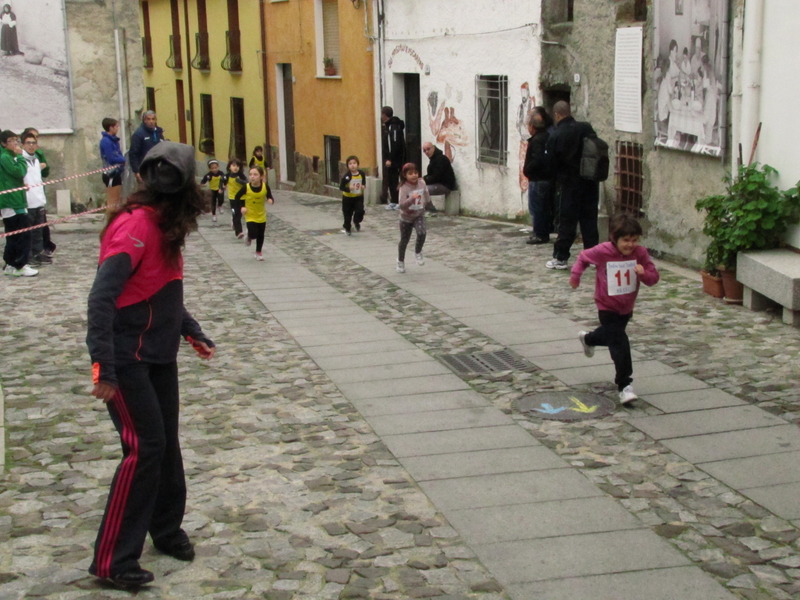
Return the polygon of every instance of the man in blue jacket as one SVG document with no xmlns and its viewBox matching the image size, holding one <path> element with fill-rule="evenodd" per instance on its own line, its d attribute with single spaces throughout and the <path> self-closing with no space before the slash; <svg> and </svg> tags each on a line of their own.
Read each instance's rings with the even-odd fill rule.
<svg viewBox="0 0 800 600">
<path fill-rule="evenodd" d="M 114 210 L 120 205 L 122 188 L 122 170 L 125 164 L 125 158 L 120 149 L 120 141 L 118 135 L 120 124 L 115 118 L 103 118 L 102 125 L 104 130 L 99 144 L 100 154 L 104 168 L 114 167 L 114 170 L 103 172 L 102 178 L 106 191 L 107 200 L 106 204 L 107 210 Z"/>
<path fill-rule="evenodd" d="M 139 172 L 140 166 L 145 156 L 150 149 L 160 142 L 164 140 L 163 128 L 157 126 L 157 114 L 153 111 L 146 111 L 142 117 L 142 123 L 139 127 L 133 134 L 131 138 L 131 147 L 128 154 L 131 169 L 136 176 L 138 182 L 142 182 Z"/>
</svg>

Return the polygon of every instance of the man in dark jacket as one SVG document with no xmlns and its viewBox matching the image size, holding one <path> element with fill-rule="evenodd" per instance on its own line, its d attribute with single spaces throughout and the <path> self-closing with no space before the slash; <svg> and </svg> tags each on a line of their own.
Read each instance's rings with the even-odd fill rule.
<svg viewBox="0 0 800 600">
<path fill-rule="evenodd" d="M 131 146 L 128 154 L 130 166 L 138 181 L 142 181 L 139 172 L 141 164 L 145 156 L 150 149 L 160 142 L 164 140 L 163 129 L 157 126 L 157 114 L 153 111 L 146 111 L 142 117 L 142 123 L 136 131 L 131 135 Z"/>
<path fill-rule="evenodd" d="M 405 159 L 404 123 L 400 118 L 393 115 L 393 109 L 387 105 L 381 109 L 382 131 L 382 152 L 384 164 L 383 189 L 380 202 L 385 203 L 388 195 L 390 199 L 387 210 L 398 208 L 398 193 L 399 175 Z"/>
<path fill-rule="evenodd" d="M 537 106 L 532 111 L 527 125 L 530 137 L 528 141 L 523 169 L 523 173 L 528 180 L 528 200 L 532 223 L 531 235 L 525 243 L 532 244 L 543 244 L 549 242 L 549 236 L 552 231 L 553 219 L 553 190 L 551 178 L 546 158 L 546 144 L 550 135 L 548 130 L 552 125 L 552 120 L 543 107 Z"/>
<path fill-rule="evenodd" d="M 556 207 L 558 223 L 557 228 L 558 236 L 554 246 L 553 259 L 547 262 L 546 267 L 550 269 L 567 269 L 571 246 L 576 238 L 578 223 L 580 226 L 584 247 L 587 249 L 599 244 L 598 221 L 599 183 L 585 179 L 580 176 L 580 162 L 584 137 L 596 134 L 590 124 L 576 121 L 572 116 L 569 104 L 562 100 L 554 105 L 554 116 L 556 128 L 547 141 L 546 148 L 547 159 L 556 184 Z"/>
<path fill-rule="evenodd" d="M 456 178 L 450 161 L 439 148 L 428 142 L 421 148 L 429 160 L 426 176 L 423 176 L 428 188 L 429 195 L 444 195 L 456 189 Z"/>
</svg>

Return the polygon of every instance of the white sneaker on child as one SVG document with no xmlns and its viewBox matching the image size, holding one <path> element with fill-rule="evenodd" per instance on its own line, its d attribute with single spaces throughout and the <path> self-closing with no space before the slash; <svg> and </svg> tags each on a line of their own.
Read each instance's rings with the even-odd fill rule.
<svg viewBox="0 0 800 600">
<path fill-rule="evenodd" d="M 261 261 L 265 260 L 264 259 L 263 254 L 260 252 L 256 252 L 255 255 L 256 260 Z"/>
<path fill-rule="evenodd" d="M 399 273 L 406 273 L 405 269 L 404 262 L 398 260 L 397 262 L 396 271 Z"/>
<path fill-rule="evenodd" d="M 623 390 L 619 392 L 619 399 L 621 404 L 626 404 L 638 399 L 638 397 L 634 391 L 631 385 L 627 385 Z"/>
<path fill-rule="evenodd" d="M 425 260 L 423 255 L 420 251 L 420 253 L 415 254 L 416 263 L 421 266 L 425 264 Z"/>
<path fill-rule="evenodd" d="M 245 244 L 246 246 L 250 246 L 252 242 L 252 239 L 248 236 L 246 236 L 245 239 Z"/>
<path fill-rule="evenodd" d="M 581 342 L 585 356 L 589 358 L 593 357 L 595 352 L 595 347 L 591 346 L 586 343 L 585 338 L 589 333 L 588 331 L 580 331 L 578 337 L 580 342 Z"/>
</svg>

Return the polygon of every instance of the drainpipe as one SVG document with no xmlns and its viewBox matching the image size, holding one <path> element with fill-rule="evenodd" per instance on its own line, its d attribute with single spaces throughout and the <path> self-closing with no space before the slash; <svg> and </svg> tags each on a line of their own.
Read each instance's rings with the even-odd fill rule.
<svg viewBox="0 0 800 600">
<path fill-rule="evenodd" d="M 116 69 L 118 92 L 119 116 L 121 125 L 119 139 L 120 137 L 120 149 L 123 154 L 127 151 L 127 136 L 126 132 L 127 126 L 124 109 L 122 76 L 121 57 L 120 30 L 117 26 L 116 2 L 112 1 L 112 14 L 114 34 Z"/>
<path fill-rule="evenodd" d="M 763 27 L 764 0 L 746 0 L 744 19 L 746 24 L 743 42 L 742 107 L 740 136 L 745 160 L 749 157 L 759 121 L 760 112 L 761 70 Z"/>
<path fill-rule="evenodd" d="M 189 110 L 189 122 L 191 135 L 190 136 L 190 144 L 195 147 L 195 117 L 194 104 L 193 87 L 191 57 L 191 46 L 188 10 L 188 0 L 184 0 L 184 22 L 186 42 L 186 68 L 188 76 Z"/>
<path fill-rule="evenodd" d="M 734 172 L 739 163 L 739 146 L 741 142 L 742 96 L 742 71 L 743 31 L 744 27 L 743 18 L 743 5 L 734 8 L 735 12 L 734 19 L 732 51 L 733 64 L 732 69 L 731 120 L 731 133 L 732 151 L 731 165 Z"/>
<path fill-rule="evenodd" d="M 376 112 L 380 116 L 382 107 L 386 104 L 385 99 L 385 77 L 384 66 L 385 44 L 385 11 L 384 0 L 376 0 L 376 15 L 378 36 L 377 43 L 378 91 L 377 97 L 378 105 Z M 376 152 L 379 174 L 383 172 L 382 141 L 382 124 L 379 124 L 376 138 Z"/>
<path fill-rule="evenodd" d="M 266 19 L 265 13 L 266 7 L 265 0 L 260 0 L 260 8 L 261 48 L 262 82 L 263 90 L 264 123 L 265 141 L 264 154 L 267 166 L 272 168 L 270 140 L 270 125 L 269 96 L 268 73 Z"/>
</svg>

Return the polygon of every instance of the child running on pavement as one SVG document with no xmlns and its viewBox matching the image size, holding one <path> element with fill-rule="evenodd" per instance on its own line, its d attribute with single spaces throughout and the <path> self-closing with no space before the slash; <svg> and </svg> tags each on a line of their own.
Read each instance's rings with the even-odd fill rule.
<svg viewBox="0 0 800 600">
<path fill-rule="evenodd" d="M 267 216 L 265 201 L 274 205 L 274 199 L 265 180 L 263 167 L 255 166 L 249 169 L 250 182 L 246 184 L 238 191 L 235 200 L 243 202 L 244 206 L 241 209 L 241 214 L 245 216 L 247 230 L 246 245 L 250 245 L 254 238 L 256 241 L 255 259 L 263 261 L 262 249 L 265 235 Z"/>
<path fill-rule="evenodd" d="M 345 232 L 349 237 L 351 234 L 351 220 L 357 232 L 360 231 L 364 215 L 364 192 L 366 180 L 366 175 L 364 171 L 359 170 L 359 159 L 354 155 L 348 157 L 346 161 L 348 171 L 342 178 L 340 185 L 340 189 L 342 192 L 342 210 L 344 218 L 344 222 L 343 227 Z"/>
<path fill-rule="evenodd" d="M 254 148 L 253 153 L 249 162 L 248 168 L 252 168 L 254 166 L 259 166 L 266 171 L 266 162 L 263 153 L 263 147 L 259 145 Z"/>
<path fill-rule="evenodd" d="M 412 230 L 416 230 L 415 258 L 418 265 L 425 265 L 422 250 L 426 237 L 425 219 L 424 215 L 426 205 L 431 202 L 425 181 L 421 178 L 417 167 L 412 163 L 407 163 L 402 167 L 400 175 L 399 198 L 399 211 L 400 215 L 399 226 L 401 235 L 398 250 L 397 272 L 405 274 L 405 266 L 404 262 L 406 249 L 410 239 Z"/>
<path fill-rule="evenodd" d="M 570 285 L 574 289 L 579 286 L 581 276 L 589 265 L 596 265 L 595 293 L 594 298 L 599 314 L 600 327 L 591 332 L 580 331 L 579 338 L 587 357 L 592 357 L 596 346 L 607 346 L 616 369 L 616 379 L 621 405 L 638 399 L 631 385 L 633 370 L 629 340 L 625 329 L 631 317 L 641 281 L 650 287 L 659 281 L 659 274 L 646 249 L 638 244 L 642 231 L 640 224 L 627 214 L 613 216 L 609 224 L 611 240 L 581 252 L 571 271 Z"/>
<path fill-rule="evenodd" d="M 241 171 L 243 164 L 238 158 L 232 158 L 227 165 L 227 173 L 225 177 L 225 183 L 228 189 L 228 196 L 232 213 L 232 224 L 235 234 L 238 239 L 243 239 L 245 235 L 242 228 L 241 218 L 243 213 L 241 212 L 244 202 L 236 199 L 237 194 L 248 181 L 247 177 Z"/>
<path fill-rule="evenodd" d="M 208 161 L 209 170 L 204 176 L 201 181 L 201 185 L 208 184 L 211 194 L 211 204 L 212 220 L 215 224 L 217 221 L 216 212 L 219 207 L 220 213 L 223 205 L 223 191 L 225 179 L 225 175 L 220 170 L 218 160 L 212 159 Z"/>
</svg>

